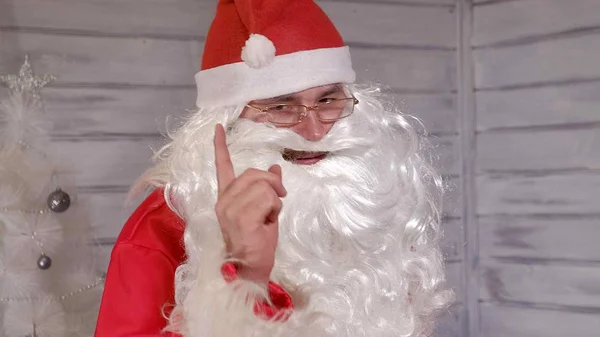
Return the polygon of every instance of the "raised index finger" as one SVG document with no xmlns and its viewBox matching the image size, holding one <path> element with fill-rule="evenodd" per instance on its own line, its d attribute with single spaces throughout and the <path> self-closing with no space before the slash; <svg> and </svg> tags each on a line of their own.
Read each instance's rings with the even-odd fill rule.
<svg viewBox="0 0 600 337">
<path fill-rule="evenodd" d="M 218 124 L 215 130 L 214 144 L 215 150 L 215 163 L 219 194 L 222 194 L 225 189 L 235 180 L 235 174 L 226 142 L 226 138 L 225 131 L 222 125 Z"/>
</svg>

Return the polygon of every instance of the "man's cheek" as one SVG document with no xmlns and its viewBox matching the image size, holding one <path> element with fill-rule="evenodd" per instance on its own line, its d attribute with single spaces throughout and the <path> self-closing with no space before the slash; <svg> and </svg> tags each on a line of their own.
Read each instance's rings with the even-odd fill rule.
<svg viewBox="0 0 600 337">
<path fill-rule="evenodd" d="M 258 123 L 266 123 L 267 121 L 266 115 L 264 114 L 251 112 L 247 112 L 249 113 L 243 114 L 239 117 L 248 119 Z"/>
</svg>

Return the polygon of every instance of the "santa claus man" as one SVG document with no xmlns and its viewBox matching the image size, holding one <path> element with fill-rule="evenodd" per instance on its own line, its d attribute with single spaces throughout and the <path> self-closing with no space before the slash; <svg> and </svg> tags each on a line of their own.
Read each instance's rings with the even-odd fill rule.
<svg viewBox="0 0 600 337">
<path fill-rule="evenodd" d="M 310 0 L 221 0 L 206 41 L 201 71 L 195 75 L 198 90 L 197 109 L 171 137 L 171 142 L 156 155 L 157 164 L 141 177 L 138 187 L 156 188 L 127 221 L 113 249 L 95 337 L 171 336 L 200 337 L 420 336 L 431 333 L 435 319 L 452 301 L 453 293 L 445 288 L 442 257 L 439 251 L 441 179 L 422 158 L 423 143 L 406 119 L 377 89 L 357 86 L 348 48 L 327 16 Z"/>
</svg>

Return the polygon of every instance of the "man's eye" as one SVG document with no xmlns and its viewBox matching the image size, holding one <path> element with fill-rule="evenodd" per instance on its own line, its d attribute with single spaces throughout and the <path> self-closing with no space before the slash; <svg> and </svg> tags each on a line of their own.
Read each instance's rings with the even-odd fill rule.
<svg viewBox="0 0 600 337">
<path fill-rule="evenodd" d="M 320 99 L 318 103 L 323 104 L 328 104 L 336 100 L 333 98 L 323 98 L 321 99 Z"/>
<path fill-rule="evenodd" d="M 290 107 L 286 105 L 273 105 L 266 108 L 268 109 L 266 110 L 275 112 L 280 111 L 285 111 L 290 110 Z"/>
</svg>

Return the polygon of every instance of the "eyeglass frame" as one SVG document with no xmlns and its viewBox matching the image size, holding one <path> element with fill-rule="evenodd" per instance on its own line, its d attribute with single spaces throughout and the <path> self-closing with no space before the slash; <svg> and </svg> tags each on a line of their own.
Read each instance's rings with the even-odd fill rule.
<svg viewBox="0 0 600 337">
<path fill-rule="evenodd" d="M 309 111 L 314 110 L 318 119 L 322 122 L 334 122 L 344 118 L 348 117 L 353 114 L 355 107 L 360 102 L 352 93 L 350 97 L 341 99 L 335 98 L 331 98 L 331 100 L 340 101 L 344 100 L 347 101 L 352 100 L 352 111 L 347 116 L 339 117 L 335 119 L 322 119 L 319 115 L 318 111 L 319 107 L 319 102 L 313 106 L 308 106 L 301 104 L 289 104 L 283 103 L 279 104 L 275 103 L 269 104 L 262 108 L 257 107 L 247 104 L 246 107 L 253 109 L 262 113 L 266 115 L 268 122 L 279 125 L 284 126 L 289 126 L 298 124 L 302 122 L 304 118 L 308 115 Z M 268 109 L 275 106 L 300 106 L 305 108 L 305 112 L 300 114 L 298 121 L 293 123 L 284 123 L 274 122 L 269 120 L 269 113 Z"/>
</svg>

